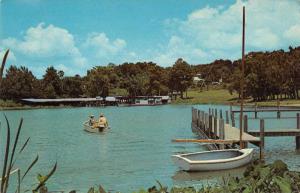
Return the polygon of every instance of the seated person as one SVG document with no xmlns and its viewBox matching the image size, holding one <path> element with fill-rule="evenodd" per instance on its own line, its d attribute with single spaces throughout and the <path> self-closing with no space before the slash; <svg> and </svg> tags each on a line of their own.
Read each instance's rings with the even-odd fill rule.
<svg viewBox="0 0 300 193">
<path fill-rule="evenodd" d="M 105 118 L 103 113 L 101 113 L 99 119 L 98 123 L 98 127 L 108 127 L 108 122 L 106 118 Z"/>
<path fill-rule="evenodd" d="M 94 115 L 90 115 L 89 118 L 88 124 L 91 126 L 95 124 L 96 120 L 94 119 Z"/>
</svg>

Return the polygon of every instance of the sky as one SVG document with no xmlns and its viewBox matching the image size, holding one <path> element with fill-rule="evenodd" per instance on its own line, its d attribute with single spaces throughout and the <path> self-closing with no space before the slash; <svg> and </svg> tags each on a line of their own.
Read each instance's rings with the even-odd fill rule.
<svg viewBox="0 0 300 193">
<path fill-rule="evenodd" d="M 248 1 L 232 0 L 94 0 L 0 0 L 0 56 L 3 56 L 5 50 L 10 49 L 8 65 L 27 66 L 38 78 L 44 74 L 47 67 L 52 66 L 59 70 L 63 70 L 67 76 L 72 76 L 76 74 L 85 75 L 88 70 L 95 66 L 104 66 L 110 63 L 121 64 L 125 62 L 152 61 L 161 66 L 172 66 L 178 58 L 182 58 L 190 64 L 203 64 L 212 62 L 217 59 L 229 59 L 234 60 L 241 57 L 242 7 L 246 6 L 246 52 L 255 51 L 270 51 L 278 49 L 287 50 L 289 46 L 300 46 L 300 0 L 252 0 Z"/>
</svg>

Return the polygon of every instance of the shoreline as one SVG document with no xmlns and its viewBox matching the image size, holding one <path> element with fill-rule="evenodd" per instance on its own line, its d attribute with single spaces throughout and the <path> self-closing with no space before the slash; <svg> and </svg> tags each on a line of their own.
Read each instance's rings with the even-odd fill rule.
<svg viewBox="0 0 300 193">
<path fill-rule="evenodd" d="M 0 107 L 0 111 L 17 110 L 25 110 L 44 109 L 51 109 L 70 108 L 86 108 L 86 106 L 62 106 L 64 105 L 56 106 L 33 106 L 23 105 L 25 106 L 9 107 Z M 226 102 L 205 102 L 201 103 L 183 102 L 172 102 L 169 104 L 164 104 L 167 105 L 225 105 L 240 106 L 240 103 L 236 102 L 230 102 L 224 101 Z M 296 108 L 300 108 L 300 100 L 297 100 L 297 103 L 289 103 L 289 101 L 281 101 L 280 107 Z M 277 107 L 277 101 L 262 101 L 264 102 L 259 102 L 257 103 L 257 107 Z M 255 106 L 255 102 L 249 102 L 244 104 L 245 107 L 253 107 Z M 90 106 L 93 107 L 114 107 L 112 106 Z M 133 107 L 137 107 L 135 106 L 130 106 Z M 153 106 L 157 106 L 159 105 L 155 105 Z M 160 105 L 158 106 L 162 106 L 164 105 Z M 117 107 L 119 106 L 114 106 Z"/>
</svg>

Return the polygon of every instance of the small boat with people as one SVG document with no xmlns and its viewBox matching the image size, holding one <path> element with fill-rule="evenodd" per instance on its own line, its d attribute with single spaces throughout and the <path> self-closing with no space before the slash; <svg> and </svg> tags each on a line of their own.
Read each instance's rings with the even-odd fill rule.
<svg viewBox="0 0 300 193">
<path fill-rule="evenodd" d="M 180 169 L 187 171 L 204 171 L 223 170 L 236 168 L 248 164 L 252 159 L 254 149 L 250 148 L 245 149 L 229 149 L 221 150 L 207 151 L 192 153 L 180 154 L 172 156 L 172 160 L 178 165 Z"/>
<path fill-rule="evenodd" d="M 89 118 L 89 120 L 83 123 L 84 129 L 86 131 L 92 133 L 101 133 L 111 128 L 108 126 L 108 122 L 106 118 L 105 118 L 103 113 L 101 113 L 99 117 L 99 120 L 97 121 L 94 119 L 94 115 L 90 115 Z"/>
</svg>

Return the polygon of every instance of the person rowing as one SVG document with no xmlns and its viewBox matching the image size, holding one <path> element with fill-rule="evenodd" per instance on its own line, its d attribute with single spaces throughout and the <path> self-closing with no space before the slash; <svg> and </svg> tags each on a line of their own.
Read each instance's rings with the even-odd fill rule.
<svg viewBox="0 0 300 193">
<path fill-rule="evenodd" d="M 108 127 L 108 122 L 106 118 L 103 113 L 100 113 L 99 119 L 98 122 L 98 127 L 105 127 L 103 128 Z"/>
</svg>

